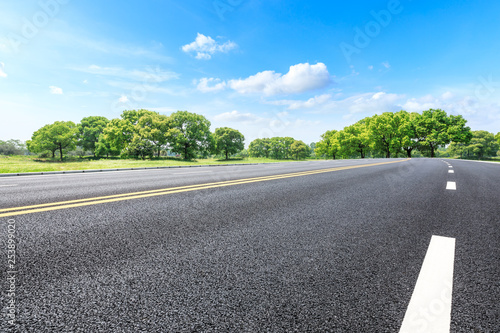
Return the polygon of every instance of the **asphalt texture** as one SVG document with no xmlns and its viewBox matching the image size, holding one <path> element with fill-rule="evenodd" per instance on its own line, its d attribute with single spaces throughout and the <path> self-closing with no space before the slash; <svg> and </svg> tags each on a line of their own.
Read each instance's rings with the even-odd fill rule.
<svg viewBox="0 0 500 333">
<path fill-rule="evenodd" d="M 1 332 L 398 332 L 410 299 L 432 235 L 456 238 L 451 323 L 451 332 L 500 332 L 500 165 L 448 159 L 455 173 L 448 173 L 449 167 L 440 159 L 410 159 L 395 163 L 205 189 L 0 218 L 0 242 Z M 0 180 L 0 209 L 110 195 L 338 167 L 388 162 L 384 159 L 309 162 L 185 169 L 169 169 L 81 174 L 7 177 Z M 8 267 L 8 243 L 14 229 L 16 243 L 14 273 Z M 447 181 L 456 181 L 457 190 L 445 189 Z M 9 323 L 9 307 L 15 308 L 15 319 Z M 11 288 L 14 284 L 14 304 L 8 292 Z"/>
</svg>

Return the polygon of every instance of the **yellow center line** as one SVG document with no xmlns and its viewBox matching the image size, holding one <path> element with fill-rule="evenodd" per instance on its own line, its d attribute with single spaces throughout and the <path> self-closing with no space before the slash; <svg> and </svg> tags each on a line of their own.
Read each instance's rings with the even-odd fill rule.
<svg viewBox="0 0 500 333">
<path fill-rule="evenodd" d="M 402 162 L 407 160 L 396 161 L 376 163 L 332 168 L 290 173 L 284 174 L 258 177 L 235 180 L 184 186 L 144 191 L 97 197 L 65 201 L 41 204 L 0 209 L 0 217 L 4 217 L 43 212 L 78 207 L 135 199 L 171 194 L 205 189 L 229 186 L 236 185 L 287 178 L 344 170 L 381 165 Z"/>
<path fill-rule="evenodd" d="M 211 183 L 199 184 L 161 189 L 127 193 L 121 194 L 96 197 L 81 199 L 70 200 L 66 201 L 49 203 L 32 205 L 28 206 L 0 209 L 0 212 L 4 212 L 17 210 L 24 209 L 36 208 L 59 205 L 99 200 L 104 199 L 117 198 L 150 193 L 155 193 L 175 190 L 182 189 L 186 189 L 202 187 L 209 185 L 224 184 L 245 181 L 243 180 L 270 179 L 274 179 L 274 177 L 279 177 L 283 175 L 272 175 L 270 176 L 266 176 L 251 178 L 234 180 L 230 181 L 224 181 Z M 296 176 L 308 174 L 312 171 L 305 171 L 301 172 L 286 174 L 285 175 Z M 325 170 L 330 171 L 330 169 L 322 169 Z"/>
</svg>

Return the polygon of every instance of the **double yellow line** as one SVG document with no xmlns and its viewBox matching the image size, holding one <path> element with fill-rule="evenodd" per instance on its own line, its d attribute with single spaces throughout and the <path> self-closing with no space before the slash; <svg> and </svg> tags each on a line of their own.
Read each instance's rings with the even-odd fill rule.
<svg viewBox="0 0 500 333">
<path fill-rule="evenodd" d="M 400 160 L 398 161 L 384 162 L 332 168 L 283 174 L 268 176 L 241 179 L 229 181 L 225 181 L 201 184 L 175 187 L 137 192 L 126 193 L 122 194 L 96 197 L 81 199 L 57 202 L 41 204 L 0 209 L 0 217 L 5 217 L 28 214 L 57 210 L 107 203 L 121 201 L 144 198 L 191 191 L 237 185 L 258 182 L 295 177 L 324 173 L 345 170 L 402 162 L 407 160 Z"/>
</svg>

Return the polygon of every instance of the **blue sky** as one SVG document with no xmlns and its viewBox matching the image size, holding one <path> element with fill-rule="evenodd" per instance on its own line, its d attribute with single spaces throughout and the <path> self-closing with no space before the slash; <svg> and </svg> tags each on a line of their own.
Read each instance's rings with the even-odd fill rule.
<svg viewBox="0 0 500 333">
<path fill-rule="evenodd" d="M 167 114 L 181 109 L 204 115 L 212 124 L 212 130 L 224 126 L 238 129 L 245 135 L 247 144 L 257 137 L 290 136 L 308 143 L 319 140 L 319 136 L 327 130 L 340 129 L 365 117 L 388 111 L 406 110 L 419 112 L 431 108 L 441 108 L 452 114 L 463 114 L 472 130 L 500 131 L 500 68 L 499 63 L 500 3 L 493 1 L 334 1 L 221 0 L 191 1 L 148 0 L 140 1 L 78 1 L 72 0 L 10 1 L 2 0 L 0 7 L 0 139 L 29 139 L 35 130 L 58 119 L 79 122 L 84 117 L 94 115 L 118 118 L 123 110 L 144 108 Z"/>
</svg>

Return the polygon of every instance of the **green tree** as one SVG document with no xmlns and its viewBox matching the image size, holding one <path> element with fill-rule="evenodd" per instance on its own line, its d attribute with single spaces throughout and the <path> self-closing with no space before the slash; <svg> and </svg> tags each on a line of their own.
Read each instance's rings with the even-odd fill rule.
<svg viewBox="0 0 500 333">
<path fill-rule="evenodd" d="M 145 139 L 138 134 L 134 134 L 132 141 L 128 144 L 127 149 L 128 155 L 139 158 L 144 159 L 147 157 L 152 158 L 155 151 L 155 147 L 153 143 L 149 140 Z"/>
<path fill-rule="evenodd" d="M 367 125 L 366 118 L 352 125 L 345 127 L 343 131 L 343 136 L 342 145 L 348 155 L 352 155 L 359 152 L 361 158 L 365 158 L 366 153 L 369 148 L 370 144 L 370 136 Z"/>
<path fill-rule="evenodd" d="M 309 145 L 310 150 L 309 155 L 310 157 L 315 158 L 316 158 L 315 147 L 316 149 L 316 142 L 311 142 Z"/>
<path fill-rule="evenodd" d="M 403 110 L 395 113 L 395 117 L 399 118 L 398 121 L 399 126 L 396 138 L 399 147 L 405 152 L 407 157 L 410 158 L 412 157 L 412 151 L 418 147 L 418 141 L 416 135 L 415 125 L 418 121 L 420 114 L 416 113 L 417 112 L 409 113 Z"/>
<path fill-rule="evenodd" d="M 203 154 L 203 153 L 212 151 L 214 147 L 213 137 L 210 131 L 210 123 L 204 116 L 186 111 L 179 111 L 174 113 L 169 117 L 168 126 L 169 130 L 167 132 L 166 137 L 172 151 L 181 154 L 185 160 L 195 158 L 197 153 Z"/>
<path fill-rule="evenodd" d="M 235 154 L 244 149 L 244 142 L 245 138 L 239 131 L 231 128 L 225 127 L 215 129 L 214 138 L 216 150 L 216 154 L 225 153 L 225 159 L 228 160 L 230 154 Z"/>
<path fill-rule="evenodd" d="M 166 135 L 168 131 L 168 117 L 155 112 L 151 112 L 143 115 L 139 118 L 135 127 L 135 133 L 132 141 L 136 150 L 141 147 L 146 150 L 145 153 L 140 153 L 141 156 L 153 156 L 149 152 L 151 146 L 159 158 L 161 150 L 167 143 Z"/>
<path fill-rule="evenodd" d="M 353 147 L 350 142 L 351 138 L 351 135 L 343 130 L 339 131 L 338 131 L 332 139 L 337 145 L 338 148 L 337 153 L 339 155 L 343 158 L 354 158 L 356 157 L 358 153 Z"/>
<path fill-rule="evenodd" d="M 106 152 L 106 156 L 112 152 L 118 152 L 118 154 L 124 152 L 125 148 L 131 142 L 133 135 L 133 129 L 129 127 L 127 121 L 120 119 L 116 118 L 111 120 L 103 130 L 103 134 L 98 143 L 99 150 L 98 148 L 97 154 L 101 156 Z"/>
<path fill-rule="evenodd" d="M 107 118 L 99 116 L 90 116 L 82 119 L 80 123 L 77 126 L 79 133 L 79 139 L 78 143 L 85 151 L 91 151 L 96 157 L 96 149 L 100 136 L 109 122 Z"/>
<path fill-rule="evenodd" d="M 32 139 L 27 141 L 28 148 L 31 152 L 40 153 L 47 151 L 52 152 L 52 157 L 55 158 L 55 151 L 59 150 L 61 162 L 63 159 L 63 152 L 69 149 L 73 149 L 76 147 L 78 128 L 72 121 L 57 121 L 52 124 L 46 125 L 33 133 Z"/>
<path fill-rule="evenodd" d="M 435 151 L 438 147 L 449 143 L 449 137 L 446 130 L 447 128 L 447 115 L 445 111 L 438 109 L 430 109 L 423 112 L 421 116 L 415 124 L 416 135 L 418 139 L 419 144 L 430 150 L 430 156 L 435 158 Z"/>
<path fill-rule="evenodd" d="M 270 151 L 272 156 L 276 159 L 286 159 L 291 157 L 291 146 L 295 141 L 296 140 L 290 137 L 274 137 L 270 139 Z"/>
<path fill-rule="evenodd" d="M 96 149 L 96 156 L 102 156 L 106 155 L 106 157 L 120 155 L 121 150 L 112 144 L 112 142 L 108 141 L 104 133 L 99 136 L 98 144 L 97 142 Z"/>
<path fill-rule="evenodd" d="M 270 140 L 270 151 L 274 159 L 284 159 L 285 157 L 285 149 L 284 142 L 283 138 L 279 137 L 272 137 Z"/>
<path fill-rule="evenodd" d="M 468 144 L 473 136 L 471 129 L 467 126 L 465 126 L 467 122 L 461 115 L 449 115 L 447 123 L 448 121 L 447 133 L 449 137 L 450 142 L 455 142 Z"/>
<path fill-rule="evenodd" d="M 448 153 L 455 155 L 460 155 L 460 157 L 474 157 L 479 159 L 487 157 L 495 156 L 498 150 L 500 145 L 495 139 L 494 134 L 487 131 L 482 130 L 478 131 L 472 131 L 472 137 L 469 143 L 467 144 L 460 142 L 452 142 L 448 148 Z"/>
<path fill-rule="evenodd" d="M 334 137 L 337 132 L 336 130 L 330 130 L 325 132 L 325 133 L 321 135 L 321 140 L 316 144 L 315 153 L 320 156 L 332 157 L 334 160 L 336 157 L 336 155 L 339 149 L 338 142 L 337 143 Z"/>
<path fill-rule="evenodd" d="M 397 134 L 399 129 L 399 122 L 392 112 L 385 112 L 380 115 L 376 115 L 372 117 L 368 120 L 368 125 L 372 142 L 375 149 L 384 152 L 386 158 L 391 158 L 391 152 L 397 153 L 399 146 Z"/>
<path fill-rule="evenodd" d="M 282 140 L 284 148 L 284 158 L 287 159 L 292 157 L 291 148 L 292 144 L 296 141 L 294 138 L 290 137 L 283 137 Z"/>
<path fill-rule="evenodd" d="M 255 157 L 264 157 L 269 158 L 270 152 L 270 139 L 266 138 L 262 139 L 256 139 L 252 141 L 249 145 L 248 151 L 250 156 Z"/>
<path fill-rule="evenodd" d="M 168 127 L 167 117 L 159 114 L 158 112 L 141 109 L 139 110 L 126 110 L 122 112 L 121 119 L 116 118 L 111 120 L 103 130 L 103 136 L 98 144 L 99 148 L 99 155 L 108 154 L 114 154 L 118 151 L 124 156 L 139 156 L 137 157 L 152 156 L 149 152 L 149 148 L 152 144 L 154 150 L 159 152 L 166 143 L 165 137 Z M 144 154 L 139 150 L 145 149 Z"/>
<path fill-rule="evenodd" d="M 498 132 L 495 136 L 495 138 L 497 141 L 500 147 L 500 132 Z M 498 156 L 500 156 L 500 149 L 497 153 Z"/>
<path fill-rule="evenodd" d="M 57 145 L 50 140 L 49 133 L 50 124 L 48 124 L 39 129 L 32 134 L 32 139 L 26 141 L 27 148 L 30 152 L 35 153 L 40 153 L 51 152 L 53 158 L 55 158 L 55 153 L 57 149 Z"/>
<path fill-rule="evenodd" d="M 416 137 L 420 145 L 430 150 L 430 156 L 435 158 L 435 152 L 440 146 L 444 146 L 452 142 L 461 143 L 468 143 L 472 136 L 470 128 L 465 126 L 466 120 L 461 116 L 448 116 L 445 111 L 438 109 L 428 109 L 430 110 L 423 111 L 421 116 L 415 123 L 415 131 Z"/>
<path fill-rule="evenodd" d="M 0 140 L 0 154 L 5 155 L 19 155 L 24 153 L 26 148 L 26 146 L 23 142 L 19 140 L 12 139 L 10 140 L 4 141 Z"/>
<path fill-rule="evenodd" d="M 307 158 L 309 156 L 310 152 L 310 147 L 309 147 L 302 141 L 296 140 L 291 144 L 290 149 L 290 153 L 294 156 L 296 160 L 303 159 Z"/>
</svg>

